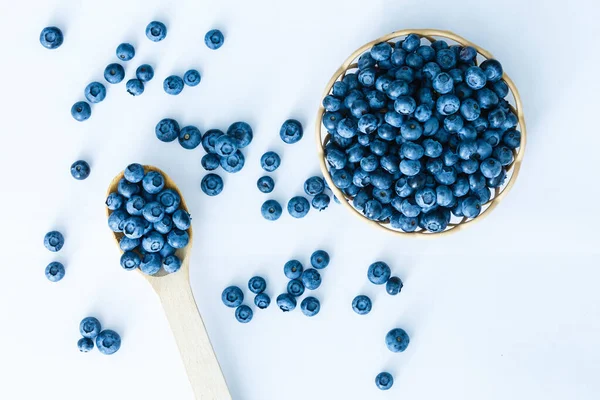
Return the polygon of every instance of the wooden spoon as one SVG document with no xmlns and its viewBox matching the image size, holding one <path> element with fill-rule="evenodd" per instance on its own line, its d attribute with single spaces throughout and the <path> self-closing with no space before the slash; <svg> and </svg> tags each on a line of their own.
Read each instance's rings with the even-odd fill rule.
<svg viewBox="0 0 600 400">
<path fill-rule="evenodd" d="M 192 227 L 188 229 L 189 237 L 189 243 L 185 248 L 177 250 L 176 255 L 181 259 L 182 263 L 180 270 L 171 274 L 167 274 L 162 270 L 154 276 L 144 274 L 137 270 L 150 284 L 160 299 L 173 333 L 190 382 L 192 386 L 196 399 L 207 400 L 227 400 L 231 398 L 228 388 L 194 299 L 189 280 L 189 264 L 193 239 Z M 161 173 L 165 180 L 165 187 L 173 190 L 181 196 L 181 208 L 188 211 L 183 195 L 172 180 L 161 170 L 153 166 L 144 166 L 145 172 L 154 171 Z M 117 192 L 117 185 L 124 175 L 124 170 L 114 178 L 109 186 L 107 195 L 113 192 Z M 114 233 L 114 238 L 118 246 L 123 233 Z M 107 216 L 112 212 L 107 208 Z"/>
</svg>

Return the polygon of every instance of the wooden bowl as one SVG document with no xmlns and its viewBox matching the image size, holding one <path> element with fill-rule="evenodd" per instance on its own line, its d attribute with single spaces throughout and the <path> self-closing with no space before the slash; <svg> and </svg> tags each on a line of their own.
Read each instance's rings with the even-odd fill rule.
<svg viewBox="0 0 600 400">
<path fill-rule="evenodd" d="M 481 213 L 476 218 L 457 217 L 453 216 L 448 226 L 444 231 L 433 233 L 420 228 L 413 232 L 405 232 L 391 227 L 389 221 L 383 222 L 372 221 L 366 217 L 351 204 L 352 198 L 348 197 L 338 188 L 333 183 L 325 157 L 325 147 L 331 138 L 322 123 L 322 118 L 325 111 L 322 105 L 322 100 L 317 114 L 316 127 L 317 150 L 323 175 L 334 194 L 351 213 L 370 225 L 394 234 L 405 236 L 425 238 L 445 236 L 460 231 L 471 225 L 476 221 L 480 221 L 492 211 L 508 193 L 513 186 L 518 175 L 523 157 L 526 144 L 526 129 L 521 100 L 516 86 L 505 72 L 502 79 L 508 84 L 509 92 L 506 98 L 518 120 L 517 129 L 521 131 L 521 146 L 514 151 L 514 162 L 506 168 L 507 178 L 502 186 L 491 190 L 491 198 L 487 203 L 483 204 Z M 432 43 L 438 39 L 445 39 L 450 45 L 457 44 L 474 47 L 478 51 L 477 63 L 493 58 L 492 54 L 473 43 L 449 31 L 429 29 L 410 29 L 394 32 L 377 39 L 362 46 L 351 54 L 331 78 L 325 89 L 321 100 L 331 93 L 334 83 L 342 79 L 345 75 L 358 69 L 357 62 L 359 57 L 377 43 L 388 42 L 393 45 L 398 41 L 412 33 Z"/>
</svg>

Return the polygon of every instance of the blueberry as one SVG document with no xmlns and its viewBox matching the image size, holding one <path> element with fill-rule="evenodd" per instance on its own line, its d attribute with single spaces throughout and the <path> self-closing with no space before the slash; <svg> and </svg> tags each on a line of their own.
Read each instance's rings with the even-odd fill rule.
<svg viewBox="0 0 600 400">
<path fill-rule="evenodd" d="M 302 218 L 307 215 L 310 209 L 310 205 L 308 201 L 305 197 L 299 196 L 294 196 L 288 203 L 287 208 L 288 212 L 292 217 L 297 218 Z"/>
<path fill-rule="evenodd" d="M 393 295 L 397 295 L 401 290 L 403 286 L 403 283 L 400 278 L 396 277 L 390 277 L 386 284 L 386 290 L 388 294 Z"/>
<path fill-rule="evenodd" d="M 471 97 L 473 93 L 473 91 L 466 83 L 462 82 L 455 86 L 455 93 L 459 99 L 464 100 Z"/>
<path fill-rule="evenodd" d="M 176 249 L 180 248 L 184 248 L 188 244 L 189 240 L 189 234 L 185 231 L 180 230 L 175 228 L 167 235 L 167 241 L 169 245 Z"/>
<path fill-rule="evenodd" d="M 382 75 L 376 79 L 375 87 L 377 91 L 382 92 L 380 93 L 385 93 L 389 86 L 389 84 L 393 81 L 393 79 L 386 75 Z"/>
<path fill-rule="evenodd" d="M 354 73 L 348 73 L 343 77 L 342 82 L 346 84 L 348 90 L 356 89 L 359 85 L 357 77 L 358 76 Z"/>
<path fill-rule="evenodd" d="M 475 128 L 477 132 L 481 132 L 485 131 L 489 128 L 489 124 L 487 120 L 487 119 L 482 116 L 481 116 L 472 122 L 473 127 Z"/>
<path fill-rule="evenodd" d="M 105 355 L 109 355 L 113 354 L 119 350 L 121 345 L 121 338 L 118 333 L 111 330 L 103 330 L 96 338 L 96 346 L 100 352 Z"/>
<path fill-rule="evenodd" d="M 105 203 L 108 209 L 113 211 L 118 209 L 122 206 L 124 202 L 124 197 L 119 194 L 115 192 L 109 194 L 107 198 Z"/>
<path fill-rule="evenodd" d="M 90 167 L 88 163 L 86 161 L 82 160 L 78 160 L 71 165 L 71 175 L 77 180 L 83 180 L 87 178 L 89 176 L 90 172 Z"/>
<path fill-rule="evenodd" d="M 375 381 L 377 387 L 381 390 L 387 390 L 391 388 L 394 382 L 393 378 L 391 374 L 387 372 L 381 372 L 376 376 Z"/>
<path fill-rule="evenodd" d="M 127 251 L 131 251 L 138 247 L 141 243 L 141 242 L 140 238 L 135 239 L 131 239 L 125 236 L 124 236 L 119 240 L 120 249 L 125 252 Z"/>
<path fill-rule="evenodd" d="M 253 138 L 253 133 L 252 129 L 248 123 L 239 121 L 230 125 L 227 131 L 227 135 L 234 138 L 238 149 L 244 148 L 250 144 Z"/>
<path fill-rule="evenodd" d="M 454 82 L 452 78 L 448 73 L 442 72 L 437 75 L 432 81 L 432 86 L 434 90 L 438 93 L 443 94 L 451 93 L 454 87 Z"/>
<path fill-rule="evenodd" d="M 87 100 L 91 103 L 98 103 L 104 100 L 106 96 L 106 90 L 105 86 L 101 83 L 97 82 L 93 82 L 88 84 L 85 89 L 84 94 Z"/>
<path fill-rule="evenodd" d="M 158 42 L 162 40 L 166 37 L 167 33 L 167 27 L 162 23 L 157 21 L 153 21 L 147 25 L 145 33 L 146 33 L 147 38 L 154 42 Z"/>
<path fill-rule="evenodd" d="M 338 123 L 338 134 L 345 138 L 353 138 L 357 134 L 357 130 L 363 133 L 370 133 L 374 132 L 377 128 L 378 120 L 374 115 L 370 114 L 366 114 L 359 118 L 358 124 L 355 123 L 353 119 L 349 118 L 344 119 Z"/>
<path fill-rule="evenodd" d="M 257 186 L 259 190 L 263 193 L 271 193 L 273 190 L 275 185 L 274 181 L 271 177 L 267 176 L 262 176 L 264 177 L 259 178 L 257 182 Z"/>
<path fill-rule="evenodd" d="M 308 296 L 302 300 L 300 307 L 303 314 L 306 316 L 310 317 L 314 316 L 319 313 L 320 309 L 320 301 L 316 298 L 312 296 Z"/>
<path fill-rule="evenodd" d="M 422 166 L 419 160 L 405 160 L 407 159 L 400 161 L 400 172 L 407 176 L 412 176 L 417 175 L 420 171 Z"/>
<path fill-rule="evenodd" d="M 455 95 L 451 94 L 447 94 L 439 97 L 436 103 L 436 108 L 439 113 L 443 115 L 450 115 L 455 113 L 459 110 L 460 104 L 460 100 Z"/>
<path fill-rule="evenodd" d="M 466 160 L 470 159 L 473 156 L 477 154 L 477 143 L 473 141 L 461 141 L 458 146 L 457 151 L 458 149 L 458 155 L 461 159 Z"/>
<path fill-rule="evenodd" d="M 327 95 L 323 100 L 323 106 L 327 112 L 334 112 L 339 111 L 342 105 L 342 101 L 339 99 L 331 95 Z"/>
<path fill-rule="evenodd" d="M 389 84 L 387 91 L 386 89 L 386 94 L 390 99 L 394 100 L 401 96 L 410 94 L 410 88 L 407 82 L 403 80 L 395 80 Z"/>
<path fill-rule="evenodd" d="M 206 46 L 210 49 L 214 50 L 218 49 L 222 46 L 224 42 L 224 38 L 223 34 L 220 30 L 216 29 L 214 29 L 207 32 L 204 39 Z"/>
<path fill-rule="evenodd" d="M 455 51 L 451 49 L 440 49 L 436 54 L 436 61 L 440 66 L 444 70 L 449 70 L 455 67 L 457 62 L 457 57 Z"/>
<path fill-rule="evenodd" d="M 389 43 L 383 42 L 374 45 L 371 49 L 370 52 L 371 57 L 376 61 L 381 61 L 389 59 L 392 53 L 392 48 Z"/>
<path fill-rule="evenodd" d="M 364 208 L 364 214 L 368 219 L 375 220 L 375 221 L 379 219 L 383 210 L 382 204 L 378 201 L 374 199 L 373 199 L 366 202 Z"/>
<path fill-rule="evenodd" d="M 50 262 L 52 263 L 48 264 L 45 270 L 45 275 L 48 280 L 52 282 L 57 282 L 59 281 L 64 277 L 65 273 L 65 269 L 62 263 L 58 262 Z"/>
<path fill-rule="evenodd" d="M 417 140 L 422 136 L 423 132 L 423 128 L 421 124 L 417 121 L 413 119 L 408 119 L 401 127 L 401 134 L 404 139 L 413 141 Z"/>
<path fill-rule="evenodd" d="M 159 253 L 163 259 L 171 255 L 174 255 L 176 251 L 177 250 L 167 243 L 165 243 L 163 247 Z"/>
<path fill-rule="evenodd" d="M 416 50 L 420 45 L 420 38 L 418 35 L 410 33 L 404 40 L 403 40 L 401 45 L 404 50 L 408 52 L 412 52 Z"/>
<path fill-rule="evenodd" d="M 149 275 L 153 275 L 157 273 L 160 269 L 162 264 L 161 260 L 161 256 L 157 253 L 144 253 L 141 258 L 141 262 L 139 267 L 141 271 L 145 274 Z M 144 245 L 146 238 L 143 239 L 142 245 L 146 251 L 146 247 Z M 156 233 L 156 234 L 162 238 L 160 234 Z"/>
<path fill-rule="evenodd" d="M 162 259 L 162 266 L 166 273 L 172 273 L 176 272 L 180 269 L 182 264 L 180 259 L 176 256 L 174 255 L 170 255 Z"/>
<path fill-rule="evenodd" d="M 488 81 L 493 83 L 499 81 L 502 77 L 503 73 L 503 69 L 501 65 L 497 60 L 493 59 L 489 59 L 482 62 L 480 66 L 486 76 Z"/>
<path fill-rule="evenodd" d="M 180 132 L 178 137 L 180 145 L 186 149 L 195 149 L 201 143 L 202 137 L 200 130 L 194 126 L 187 126 L 182 128 Z"/>
<path fill-rule="evenodd" d="M 487 185 L 491 188 L 497 188 L 503 185 L 506 179 L 506 172 L 502 169 L 500 173 L 497 177 L 493 178 L 487 180 Z"/>
<path fill-rule="evenodd" d="M 221 177 L 216 174 L 212 173 L 204 176 L 201 182 L 201 188 L 204 193 L 210 196 L 215 196 L 221 193 L 223 189 L 223 181 Z"/>
<path fill-rule="evenodd" d="M 391 273 L 390 267 L 384 262 L 379 261 L 374 263 L 369 266 L 367 275 L 369 280 L 374 284 L 379 285 L 385 284 L 390 277 Z"/>
<path fill-rule="evenodd" d="M 477 191 L 484 188 L 486 184 L 486 180 L 484 176 L 480 173 L 475 173 L 469 176 L 469 181 L 470 189 L 473 191 Z"/>
<path fill-rule="evenodd" d="M 490 130 L 486 130 L 483 135 L 483 139 L 493 147 L 497 146 L 500 142 L 501 138 L 501 132 L 497 130 L 491 129 Z"/>
<path fill-rule="evenodd" d="M 108 219 L 108 224 L 110 229 L 114 232 L 121 232 L 124 224 L 124 222 L 129 216 L 124 210 L 118 209 L 120 210 L 116 210 L 111 213 Z"/>
<path fill-rule="evenodd" d="M 431 232 L 440 232 L 446 229 L 449 221 L 444 213 L 438 210 L 434 210 L 426 213 L 421 214 L 420 218 L 420 222 L 422 226 L 426 229 Z"/>
<path fill-rule="evenodd" d="M 406 57 L 405 61 L 407 66 L 418 70 L 418 69 L 422 68 L 425 62 L 425 61 L 419 54 L 415 53 L 411 53 L 406 56 Z"/>
<path fill-rule="evenodd" d="M 292 119 L 287 119 L 283 124 L 280 130 L 280 136 L 283 142 L 289 144 L 293 144 L 299 141 L 303 136 L 303 129 L 301 124 L 299 121 Z"/>
<path fill-rule="evenodd" d="M 336 81 L 333 86 L 332 91 L 333 96 L 335 96 L 341 98 L 345 96 L 348 91 L 348 85 L 344 82 L 340 81 Z"/>
<path fill-rule="evenodd" d="M 495 178 L 501 174 L 502 170 L 502 164 L 497 160 L 493 158 L 488 158 L 482 162 L 480 166 L 480 170 L 484 177 L 490 179 Z"/>
<path fill-rule="evenodd" d="M 142 94 L 144 91 L 144 85 L 142 81 L 136 78 L 137 79 L 130 79 L 126 84 L 126 89 L 129 94 L 133 96 L 137 96 Z"/>
<path fill-rule="evenodd" d="M 407 217 L 400 213 L 396 213 L 391 217 L 390 221 L 390 225 L 395 229 L 400 229 L 406 232 L 411 232 L 415 231 L 418 225 L 418 220 L 414 217 Z"/>
<path fill-rule="evenodd" d="M 287 292 L 291 295 L 295 297 L 301 297 L 305 290 L 305 286 L 304 285 L 300 279 L 293 279 L 288 282 L 287 288 Z"/>
<path fill-rule="evenodd" d="M 301 263 L 297 260 L 289 260 L 284 266 L 284 272 L 285 276 L 289 279 L 295 279 L 299 278 L 302 274 L 303 271 L 303 267 Z"/>
<path fill-rule="evenodd" d="M 264 170 L 268 172 L 272 172 L 276 170 L 280 165 L 281 160 L 279 155 L 273 151 L 269 151 L 262 155 L 260 162 L 261 162 L 261 166 Z"/>
<path fill-rule="evenodd" d="M 302 282 L 306 288 L 310 290 L 314 290 L 318 288 L 321 284 L 321 277 L 319 272 L 316 269 L 310 268 L 303 271 L 301 278 Z"/>
<path fill-rule="evenodd" d="M 94 346 L 94 343 L 92 339 L 86 338 L 85 337 L 78 340 L 77 345 L 80 352 L 84 353 L 88 352 L 92 350 Z"/>
<path fill-rule="evenodd" d="M 117 47 L 116 52 L 116 54 L 119 59 L 123 61 L 128 61 L 135 57 L 135 50 L 133 46 L 131 44 L 127 43 L 122 43 Z"/>
<path fill-rule="evenodd" d="M 490 88 L 501 98 L 503 98 L 507 96 L 509 92 L 509 88 L 505 81 L 503 80 L 498 80 L 500 81 L 492 82 Z"/>
<path fill-rule="evenodd" d="M 505 146 L 497 146 L 493 151 L 493 156 L 499 161 L 502 166 L 509 166 L 514 160 L 514 156 L 512 150 Z"/>
<path fill-rule="evenodd" d="M 407 347 L 410 341 L 409 337 L 405 331 L 399 327 L 388 332 L 385 338 L 386 345 L 390 351 L 395 352 L 403 352 Z"/>
<path fill-rule="evenodd" d="M 327 267 L 329 263 L 330 259 L 329 255 L 326 251 L 322 250 L 318 250 L 312 253 L 310 260 L 312 266 L 317 269 L 323 269 Z"/>
<path fill-rule="evenodd" d="M 155 129 L 155 133 L 158 139 L 164 142 L 171 142 L 175 140 L 179 137 L 180 129 L 179 124 L 174 120 L 169 118 L 165 118 L 160 121 L 157 125 Z"/>
<path fill-rule="evenodd" d="M 261 207 L 261 213 L 264 218 L 270 221 L 274 221 L 280 218 L 282 211 L 282 207 L 277 201 L 273 200 L 266 200 Z"/>
<path fill-rule="evenodd" d="M 144 64 L 139 66 L 136 70 L 136 78 L 145 83 L 146 82 L 150 81 L 154 76 L 154 71 L 153 67 L 147 64 Z"/>
<path fill-rule="evenodd" d="M 376 78 L 376 69 L 373 67 L 369 67 L 367 68 L 361 69 L 358 74 L 358 80 L 361 85 L 365 87 L 370 87 L 374 86 Z"/>
<path fill-rule="evenodd" d="M 368 296 L 364 295 L 358 295 L 353 299 L 352 304 L 352 308 L 356 313 L 360 315 L 364 315 L 368 314 L 371 310 L 372 308 L 372 304 L 371 300 Z"/>
<path fill-rule="evenodd" d="M 183 77 L 184 84 L 185 84 L 191 87 L 197 86 L 200 82 L 201 81 L 201 77 L 200 73 L 196 70 L 195 69 L 191 69 L 191 70 L 186 71 Z"/>
<path fill-rule="evenodd" d="M 296 303 L 296 298 L 288 293 L 284 293 L 282 294 L 281 294 L 277 297 L 276 302 L 279 308 L 284 312 L 288 312 L 293 310 L 296 306 L 297 302 Z"/>
<path fill-rule="evenodd" d="M 208 153 L 203 156 L 201 160 L 201 164 L 204 169 L 208 171 L 216 170 L 220 165 L 220 160 L 219 156 L 213 153 Z"/>
<path fill-rule="evenodd" d="M 409 115 L 413 114 L 416 108 L 416 102 L 413 97 L 407 96 L 399 96 L 394 103 L 394 107 L 395 111 L 403 115 Z"/>
<path fill-rule="evenodd" d="M 502 142 L 510 149 L 515 149 L 519 147 L 520 147 L 521 139 L 521 132 L 517 130 L 513 129 L 509 130 L 507 130 L 502 136 Z"/>
<path fill-rule="evenodd" d="M 313 176 L 305 181 L 304 186 L 304 190 L 306 194 L 311 196 L 315 196 L 323 192 L 325 188 L 324 182 L 322 178 L 317 176 Z"/>
<path fill-rule="evenodd" d="M 338 112 L 325 112 L 323 115 L 322 120 L 323 124 L 328 131 L 335 131 L 339 122 L 342 118 L 342 114 Z"/>
<path fill-rule="evenodd" d="M 465 217 L 470 218 L 475 218 L 480 214 L 481 210 L 481 205 L 477 197 L 467 197 L 462 202 L 462 212 Z"/>
<path fill-rule="evenodd" d="M 478 190 L 473 193 L 478 200 L 481 205 L 487 204 L 489 201 L 491 197 L 490 189 L 489 188 L 485 187 Z"/>
<path fill-rule="evenodd" d="M 142 242 L 142 246 L 143 250 L 149 253 L 156 253 L 160 251 L 164 245 L 165 241 L 163 236 L 159 232 L 153 231 L 143 237 Z"/>
<path fill-rule="evenodd" d="M 313 207 L 319 211 L 321 211 L 327 208 L 330 202 L 330 196 L 324 193 L 320 193 L 322 194 L 319 194 L 313 198 L 311 203 Z"/>
<path fill-rule="evenodd" d="M 401 80 L 407 83 L 411 83 L 414 79 L 415 75 L 414 71 L 410 66 L 404 65 L 406 66 L 401 66 L 395 73 L 395 77 L 397 80 Z M 413 91 L 412 90 L 409 85 L 409 90 Z"/>
<path fill-rule="evenodd" d="M 178 209 L 181 202 L 181 198 L 178 193 L 171 189 L 165 189 L 157 195 L 156 199 L 164 208 L 165 213 L 170 214 L 174 213 Z"/>
<path fill-rule="evenodd" d="M 61 46 L 64 40 L 63 32 L 57 27 L 51 26 L 52 27 L 47 27 L 43 29 L 40 35 L 40 42 L 42 46 L 48 49 L 55 49 Z"/>
<path fill-rule="evenodd" d="M 243 167 L 245 163 L 245 158 L 241 152 L 238 150 L 229 156 L 221 157 L 220 164 L 225 171 L 229 173 L 235 173 L 240 171 Z"/>
<path fill-rule="evenodd" d="M 251 292 L 255 294 L 259 294 L 265 291 L 266 287 L 266 283 L 265 279 L 259 276 L 255 276 L 250 279 L 248 283 L 248 287 Z"/>
<path fill-rule="evenodd" d="M 53 252 L 57 252 L 61 250 L 64 244 L 64 237 L 60 232 L 56 231 L 50 231 L 45 235 L 44 240 L 44 245 L 49 251 Z"/>
<path fill-rule="evenodd" d="M 159 172 L 153 171 L 149 171 L 144 177 L 142 181 L 143 189 L 150 194 L 154 194 L 159 193 L 163 189 L 165 184 L 164 177 Z"/>
<path fill-rule="evenodd" d="M 142 215 L 143 208 L 145 207 L 146 203 L 146 201 L 141 196 L 137 195 L 133 195 L 127 200 L 126 205 L 126 210 L 129 215 L 136 216 Z"/>
<path fill-rule="evenodd" d="M 85 338 L 93 339 L 96 338 L 101 331 L 101 325 L 98 319 L 91 317 L 86 317 L 80 322 L 79 329 L 80 334 Z"/>
<path fill-rule="evenodd" d="M 242 290 L 236 286 L 230 286 L 223 290 L 221 298 L 223 303 L 228 307 L 235 308 L 241 305 L 243 301 L 244 297 Z"/>
<path fill-rule="evenodd" d="M 106 81 L 112 84 L 116 84 L 121 82 L 124 78 L 125 74 L 124 68 L 120 64 L 116 63 L 112 63 L 107 66 L 104 71 L 104 77 Z"/>
<path fill-rule="evenodd" d="M 494 107 L 499 103 L 499 99 L 497 95 L 492 91 L 487 88 L 484 88 L 476 92 L 476 97 L 479 104 L 482 109 L 490 109 Z"/>
<path fill-rule="evenodd" d="M 269 296 L 265 293 L 261 293 L 257 295 L 256 295 L 254 299 L 254 304 L 260 309 L 266 309 L 270 304 L 271 300 Z"/>
<path fill-rule="evenodd" d="M 464 173 L 469 175 L 475 173 L 479 168 L 479 162 L 475 159 L 468 159 L 470 160 L 465 160 L 460 162 L 459 165 L 459 170 L 460 170 Z"/>
<path fill-rule="evenodd" d="M 145 220 L 140 217 L 136 216 L 132 216 L 124 220 L 122 229 L 124 234 L 128 237 L 132 239 L 136 239 L 141 237 L 144 233 L 145 228 L 146 224 Z"/>
<path fill-rule="evenodd" d="M 426 46 L 421 45 L 417 50 L 416 53 L 420 55 L 425 61 L 431 61 L 435 59 L 435 51 L 431 46 L 425 45 Z"/>
<path fill-rule="evenodd" d="M 247 323 L 251 321 L 253 316 L 253 312 L 251 308 L 249 306 L 245 305 L 241 305 L 236 309 L 235 314 L 236 320 L 241 323 Z"/>
<path fill-rule="evenodd" d="M 438 51 L 449 47 L 447 42 L 446 42 L 443 40 L 432 41 L 431 47 L 435 50 Z"/>
<path fill-rule="evenodd" d="M 74 104 L 71 109 L 71 114 L 76 121 L 82 122 L 88 119 L 91 115 L 91 110 L 90 106 L 87 102 L 83 101 L 79 101 Z"/>
<path fill-rule="evenodd" d="M 425 188 L 418 190 L 415 194 L 415 201 L 422 209 L 426 209 L 433 206 L 438 202 L 436 200 L 437 196 L 435 190 L 432 188 Z M 468 182 L 467 187 L 468 189 Z"/>
<path fill-rule="evenodd" d="M 164 80 L 163 84 L 163 88 L 166 93 L 172 95 L 176 95 L 180 94 L 183 89 L 184 85 L 183 81 L 180 77 L 175 75 L 171 75 Z"/>
</svg>

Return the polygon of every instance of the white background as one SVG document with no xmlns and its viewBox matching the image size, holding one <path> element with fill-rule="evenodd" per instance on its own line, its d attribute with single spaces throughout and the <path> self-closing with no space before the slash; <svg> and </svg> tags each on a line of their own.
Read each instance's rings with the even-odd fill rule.
<svg viewBox="0 0 600 400">
<path fill-rule="evenodd" d="M 554 1 L 322 1 L 153 1 L 0 0 L 0 23 L 2 38 L 0 131 L 2 274 L 0 281 L 0 399 L 193 399 L 185 372 L 158 299 L 140 274 L 123 272 L 104 215 L 104 194 L 110 179 L 131 162 L 153 164 L 167 171 L 184 193 L 194 219 L 195 238 L 191 268 L 192 287 L 234 400 L 359 399 L 596 399 L 600 397 L 600 329 L 598 171 L 600 84 L 598 46 L 600 8 L 593 0 Z M 261 219 L 259 208 L 270 197 L 283 202 L 302 191 L 303 180 L 319 172 L 312 126 L 323 87 L 340 64 L 358 46 L 397 29 L 429 28 L 450 29 L 494 53 L 521 91 L 529 131 L 528 146 L 520 176 L 512 192 L 485 221 L 448 238 L 423 241 L 400 238 L 370 228 L 337 205 L 298 221 L 286 214 L 274 224 Z M 305 263 L 316 248 L 327 249 L 333 258 L 316 295 L 322 300 L 322 313 L 310 320 L 298 311 L 284 315 L 275 307 L 256 312 L 253 322 L 242 326 L 219 300 L 222 289 L 231 284 L 244 285 L 253 274 L 265 275 L 272 298 L 286 288 L 281 266 L 292 257 Z M 200 191 L 202 148 L 191 151 L 155 139 L 154 124 L 167 115 L 202 129 L 222 128 L 239 119 L 251 123 L 255 139 L 246 152 L 247 166 L 237 175 L 224 175 L 225 189 L 219 197 L 209 198 Z M 124 41 L 135 44 L 137 56 L 125 66 L 128 80 L 142 62 L 154 65 L 157 75 L 140 98 L 127 95 L 124 83 L 109 87 L 106 101 L 93 107 L 92 118 L 83 124 L 72 120 L 69 110 L 89 82 L 101 79 L 105 65 L 116 61 L 115 46 Z M 80 354 L 76 347 L 79 320 L 92 314 L 123 336 L 122 350 L 109 358 L 98 353 Z M 366 267 L 375 260 L 387 261 L 406 286 L 395 299 L 366 281 Z M 272 196 L 259 193 L 254 184 L 260 175 L 259 156 L 267 150 L 279 151 L 283 159 Z M 162 79 L 194 67 L 202 71 L 202 83 L 174 98 L 162 92 Z M 306 135 L 298 145 L 286 146 L 278 139 L 279 126 L 289 116 L 303 121 Z M 412 336 L 409 348 L 402 354 L 389 353 L 383 342 L 387 330 L 401 326 Z M 46 25 L 59 25 L 66 35 L 62 48 L 46 51 L 37 40 Z M 55 228 L 65 233 L 66 245 L 59 254 L 50 253 L 41 245 L 44 234 Z M 167 39 L 157 44 L 145 39 L 144 27 L 155 18 L 169 26 Z M 374 298 L 373 313 L 362 318 L 351 311 L 351 299 L 362 292 Z M 74 181 L 68 172 L 72 161 L 82 158 L 91 162 L 92 174 L 86 181 Z M 67 265 L 64 281 L 54 284 L 44 278 L 44 267 L 55 259 Z M 226 38 L 222 49 L 213 52 L 203 45 L 204 32 L 221 27 Z M 393 373 L 397 382 L 390 392 L 379 392 L 372 381 L 382 369 Z"/>
</svg>

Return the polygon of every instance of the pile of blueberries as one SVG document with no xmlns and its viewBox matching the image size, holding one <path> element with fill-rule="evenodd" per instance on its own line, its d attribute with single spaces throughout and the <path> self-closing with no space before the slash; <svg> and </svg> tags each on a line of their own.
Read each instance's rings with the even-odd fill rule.
<svg viewBox="0 0 600 400">
<path fill-rule="evenodd" d="M 101 330 L 101 325 L 98 319 L 94 317 L 85 317 L 80 323 L 79 330 L 82 337 L 77 343 L 79 350 L 84 353 L 91 351 L 94 347 L 94 338 L 99 352 L 105 355 L 109 355 L 113 354 L 119 350 L 121 345 L 121 338 L 119 334 L 112 330 Z"/>
<path fill-rule="evenodd" d="M 126 270 L 134 270 L 138 268 L 145 274 L 152 275 L 158 273 L 161 268 L 168 273 L 173 273 L 179 270 L 181 266 L 181 260 L 174 254 L 179 249 L 186 247 L 189 241 L 189 235 L 188 230 L 191 225 L 191 218 L 187 211 L 180 207 L 181 201 L 180 195 L 173 189 L 165 188 L 165 179 L 159 172 L 153 171 L 145 172 L 143 166 L 139 164 L 131 164 L 124 170 L 124 176 L 118 183 L 117 192 L 110 193 L 106 201 L 106 206 L 111 212 L 108 219 L 108 225 L 113 232 L 122 233 L 119 244 L 123 254 L 120 261 L 121 266 Z"/>
<path fill-rule="evenodd" d="M 516 129 L 518 120 L 505 98 L 509 93 L 508 85 L 502 80 L 503 70 L 498 60 L 488 59 L 477 65 L 477 50 L 468 46 L 450 45 L 442 39 L 423 45 L 419 36 L 412 34 L 394 44 L 385 42 L 377 44 L 358 58 L 358 71 L 347 74 L 333 85 L 332 92 L 322 100 L 325 112 L 321 121 L 331 136 L 324 150 L 333 182 L 369 220 L 392 224 L 392 228 L 410 232 L 420 229 L 438 233 L 446 229 L 453 215 L 460 218 L 476 218 L 491 197 L 491 189 L 501 187 L 514 160 L 514 150 L 520 146 L 521 133 Z"/>
</svg>

